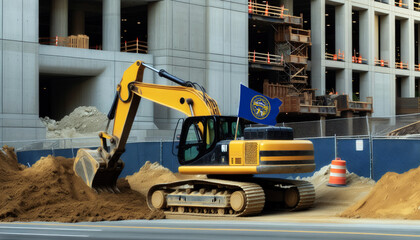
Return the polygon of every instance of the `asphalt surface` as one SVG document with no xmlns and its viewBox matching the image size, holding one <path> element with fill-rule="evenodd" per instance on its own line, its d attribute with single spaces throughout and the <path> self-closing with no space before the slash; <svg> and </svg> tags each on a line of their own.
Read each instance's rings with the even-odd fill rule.
<svg viewBox="0 0 420 240">
<path fill-rule="evenodd" d="M 227 239 L 312 239 L 364 239 L 420 239 L 420 226 L 407 224 L 389 224 L 367 223 L 360 224 L 318 223 L 282 223 L 243 221 L 187 220 L 132 220 L 128 221 L 104 222 L 72 223 L 54 223 L 38 222 L 24 223 L 20 222 L 6 223 L 0 223 L 0 239 L 58 239 L 62 240 L 73 239 L 210 239 L 214 240 Z"/>
</svg>

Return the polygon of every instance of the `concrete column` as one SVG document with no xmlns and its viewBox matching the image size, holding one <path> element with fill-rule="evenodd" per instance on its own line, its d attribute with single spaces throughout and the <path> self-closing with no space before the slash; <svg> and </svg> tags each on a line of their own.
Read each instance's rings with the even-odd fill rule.
<svg viewBox="0 0 420 240">
<path fill-rule="evenodd" d="M 120 0 L 103 0 L 103 29 L 102 42 L 103 50 L 114 51 L 120 51 L 120 46 L 121 24 L 121 4 Z"/>
<path fill-rule="evenodd" d="M 293 12 L 293 0 L 280 0 L 280 6 L 283 5 L 284 5 L 285 8 L 288 9 L 289 12 L 287 13 L 290 15 L 294 15 Z"/>
<path fill-rule="evenodd" d="M 60 36 L 68 36 L 68 0 L 52 0 L 51 3 L 51 24 L 50 31 L 51 37 Z"/>
<path fill-rule="evenodd" d="M 367 97 L 372 96 L 371 85 L 371 81 L 369 77 L 370 72 L 360 72 L 359 87 L 360 101 L 367 101 Z"/>
<path fill-rule="evenodd" d="M 409 20 L 407 19 L 404 19 L 400 20 L 400 28 L 401 32 L 400 34 L 401 50 L 400 48 L 401 60 L 404 64 L 405 63 L 411 64 L 410 60 L 411 56 L 410 49 L 412 48 L 412 44 L 413 42 L 412 37 L 414 40 L 414 32 L 410 32 L 410 27 Z M 409 64 L 409 68 L 412 69 L 410 66 Z"/>
<path fill-rule="evenodd" d="M 401 77 L 401 97 L 407 98 L 410 97 L 414 97 L 414 76 L 410 77 L 406 76 L 408 77 Z"/>
<path fill-rule="evenodd" d="M 75 10 L 72 15 L 71 28 L 71 34 L 75 35 L 80 34 L 85 34 L 85 12 L 81 10 Z"/>
<path fill-rule="evenodd" d="M 391 67 L 395 65 L 395 58 L 393 57 L 395 54 L 395 20 L 394 16 L 388 15 L 381 15 L 379 20 L 380 22 L 380 47 L 379 52 L 380 50 L 380 58 L 384 60 L 389 60 L 390 66 Z"/>
<path fill-rule="evenodd" d="M 419 64 L 420 62 L 420 34 L 419 34 L 417 41 L 419 41 L 419 43 L 417 49 L 416 48 L 413 52 L 413 54 L 415 50 L 416 51 L 418 52 L 418 56 L 419 56 L 418 62 L 414 63 L 416 64 Z M 419 21 L 417 24 L 417 29 L 419 32 L 420 33 L 420 23 Z"/>
<path fill-rule="evenodd" d="M 413 18 L 409 18 L 407 21 L 407 26 L 404 27 L 404 31 L 407 31 L 408 40 L 407 51 L 408 58 L 407 60 L 409 65 L 409 69 L 411 70 L 415 70 L 415 37 L 414 20 Z"/>
<path fill-rule="evenodd" d="M 380 51 L 379 46 L 379 27 L 380 29 L 379 22 L 379 16 L 375 14 L 374 17 L 374 36 L 373 41 L 374 41 L 372 45 L 373 47 L 373 54 L 374 58 L 379 59 L 379 55 Z M 373 14 L 373 11 L 372 12 Z"/>
<path fill-rule="evenodd" d="M 350 99 L 352 99 L 352 70 L 349 68 L 344 68 L 346 69 L 338 70 L 336 72 L 336 91 L 340 94 L 345 94 L 349 95 Z"/>
<path fill-rule="evenodd" d="M 359 52 L 362 57 L 362 58 L 366 58 L 370 64 L 372 56 L 370 54 L 370 48 L 369 44 L 370 38 L 370 28 L 372 28 L 370 24 L 369 23 L 369 11 L 367 10 L 362 10 L 364 11 L 359 11 Z"/>
<path fill-rule="evenodd" d="M 325 45 L 325 0 L 312 0 L 311 3 L 311 37 L 312 41 L 311 54 L 312 58 L 311 60 L 312 66 L 311 70 L 312 78 L 312 87 L 316 89 L 316 95 L 321 95 L 325 94 Z"/>
<path fill-rule="evenodd" d="M 345 55 L 345 59 L 347 62 L 350 60 L 351 50 L 351 36 L 350 34 L 352 21 L 351 18 L 351 9 L 348 2 L 344 3 L 346 4 L 340 5 L 335 7 L 335 22 L 336 20 L 335 29 L 335 47 L 336 47 L 335 51 L 336 53 L 344 51 Z"/>
</svg>

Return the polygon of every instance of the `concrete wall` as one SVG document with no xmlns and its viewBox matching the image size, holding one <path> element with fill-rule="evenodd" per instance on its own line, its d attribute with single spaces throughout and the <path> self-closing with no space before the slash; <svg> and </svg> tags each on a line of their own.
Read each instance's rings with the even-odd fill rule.
<svg viewBox="0 0 420 240">
<path fill-rule="evenodd" d="M 39 138 L 45 134 L 41 125 L 38 119 L 38 0 L 18 0 L 14 1 L 0 0 L 0 83 L 1 87 L 0 96 L 0 114 L 1 124 L 0 139 L 18 140 L 22 138 L 33 139 Z"/>
<path fill-rule="evenodd" d="M 241 0 L 231 1 L 211 0 L 213 1 L 199 0 L 189 2 L 178 0 L 163 0 L 149 5 L 148 26 L 149 48 L 150 52 L 154 57 L 155 67 L 163 68 L 184 79 L 198 83 L 204 86 L 211 97 L 217 101 L 222 113 L 226 115 L 237 115 L 239 95 L 239 86 L 241 82 L 247 85 L 248 73 L 248 63 L 247 59 L 248 43 L 248 24 L 247 1 Z M 160 127 L 167 128 L 172 125 L 178 117 L 182 116 L 171 110 L 159 106 L 155 107 L 155 122 Z M 168 84 L 168 80 L 155 78 L 155 83 Z"/>
</svg>

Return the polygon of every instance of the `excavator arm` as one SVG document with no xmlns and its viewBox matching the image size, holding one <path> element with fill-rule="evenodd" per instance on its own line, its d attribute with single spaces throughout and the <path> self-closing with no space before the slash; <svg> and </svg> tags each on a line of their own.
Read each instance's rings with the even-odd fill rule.
<svg viewBox="0 0 420 240">
<path fill-rule="evenodd" d="M 195 89 L 198 85 L 194 83 L 182 80 L 168 73 L 164 70 L 157 70 L 140 61 L 137 61 L 125 71 L 121 81 L 118 85 L 116 94 L 110 111 L 108 115 L 109 122 L 115 117 L 111 135 L 106 131 L 99 134 L 101 141 L 101 147 L 95 150 L 85 149 L 80 149 L 75 159 L 74 168 L 75 173 L 83 179 L 88 186 L 98 190 L 119 191 L 116 187 L 116 181 L 124 166 L 120 156 L 125 152 L 125 146 L 133 124 L 141 98 L 145 98 L 151 101 L 179 111 L 189 116 L 197 116 L 220 115 L 219 109 L 215 100 L 208 96 L 202 87 L 202 91 Z M 146 67 L 156 72 L 162 77 L 166 78 L 180 85 L 181 86 L 171 86 L 143 83 L 143 74 Z M 108 147 L 108 140 L 111 145 Z"/>
</svg>

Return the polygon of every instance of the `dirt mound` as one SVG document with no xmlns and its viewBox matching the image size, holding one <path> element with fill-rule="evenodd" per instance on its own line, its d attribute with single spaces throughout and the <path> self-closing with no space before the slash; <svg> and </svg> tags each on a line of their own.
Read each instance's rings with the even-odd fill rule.
<svg viewBox="0 0 420 240">
<path fill-rule="evenodd" d="M 159 211 L 152 211 L 148 209 L 144 196 L 136 191 L 131 190 L 127 181 L 122 179 L 117 184 L 122 193 L 118 194 L 106 193 L 97 194 L 91 189 L 78 177 L 73 173 L 73 159 L 68 159 L 61 157 L 55 157 L 49 156 L 41 159 L 30 168 L 22 169 L 17 162 L 16 156 L 11 149 L 4 148 L 0 155 L 0 165 L 2 173 L 7 173 L 0 178 L 0 221 L 53 221 L 68 222 L 91 221 L 119 220 L 128 219 L 147 219 L 164 218 L 164 214 Z M 5 152 L 9 154 L 2 154 Z"/>
<path fill-rule="evenodd" d="M 94 137 L 98 136 L 98 131 L 104 131 L 108 120 L 105 114 L 100 111 L 94 107 L 81 106 L 77 108 L 71 113 L 59 121 L 54 120 L 47 117 L 41 119 L 44 124 L 47 128 L 47 138 L 63 138 L 86 137 Z"/>
<path fill-rule="evenodd" d="M 420 134 L 420 121 L 419 121 L 412 123 L 403 127 L 396 129 L 388 133 L 387 136 L 403 136 L 407 135 Z"/>
<path fill-rule="evenodd" d="M 323 209 L 331 214 L 331 216 L 337 215 L 343 211 L 343 210 L 352 205 L 367 195 L 374 185 L 375 183 L 374 181 L 368 178 L 362 177 L 354 173 L 347 172 L 346 177 L 347 183 L 346 187 L 333 187 L 327 186 L 329 181 L 330 169 L 331 165 L 327 165 L 322 167 L 319 171 L 315 172 L 313 176 L 302 179 L 310 182 L 314 185 L 316 194 L 315 207 L 316 211 L 322 211 Z"/>
<path fill-rule="evenodd" d="M 170 170 L 164 167 L 156 162 L 152 164 L 150 161 L 146 161 L 146 163 L 142 166 L 140 170 L 132 175 L 125 177 L 130 185 L 131 189 L 139 192 L 143 195 L 146 196 L 149 189 L 154 185 L 160 183 L 167 183 L 179 180 L 190 179 L 202 179 L 207 177 L 204 175 L 183 175 L 178 173 L 174 173 Z"/>
<path fill-rule="evenodd" d="M 418 182 L 420 178 L 420 167 L 401 174 L 399 174 L 392 172 L 386 173 L 377 183 L 367 197 L 345 210 L 341 215 L 343 217 L 349 217 L 380 218 L 417 219 L 420 219 L 420 186 Z"/>
</svg>

